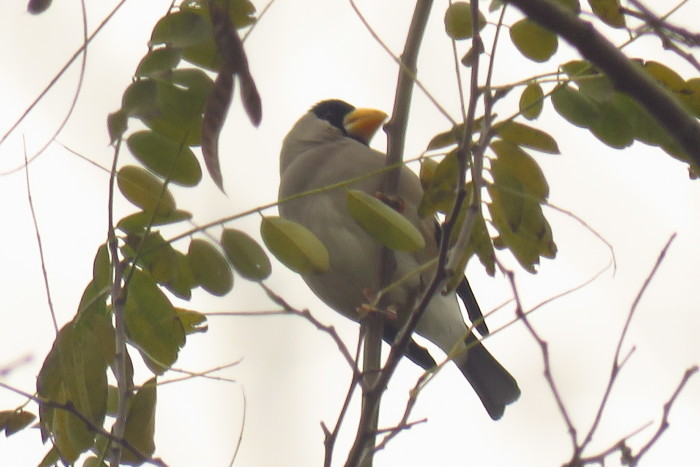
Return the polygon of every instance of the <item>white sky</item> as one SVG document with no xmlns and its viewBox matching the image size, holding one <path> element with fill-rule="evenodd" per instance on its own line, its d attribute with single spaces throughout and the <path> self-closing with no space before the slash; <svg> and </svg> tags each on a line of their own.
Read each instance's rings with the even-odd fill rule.
<svg viewBox="0 0 700 467">
<path fill-rule="evenodd" d="M 548 103 L 540 123 L 558 138 L 562 156 L 535 154 L 551 185 L 550 201 L 582 218 L 614 247 L 618 271 L 608 270 L 590 286 L 544 306 L 531 318 L 543 338 L 549 342 L 554 374 L 572 419 L 582 434 L 589 426 L 608 377 L 615 345 L 631 304 L 671 233 L 679 234 L 638 309 L 623 349 L 635 348 L 616 385 L 593 447 L 603 448 L 658 417 L 685 369 L 700 361 L 697 289 L 700 258 L 700 187 L 688 179 L 686 168 L 659 151 L 637 144 L 622 152 L 605 147 L 584 131 L 561 122 Z M 320 465 L 323 453 L 321 422 L 333 426 L 351 374 L 332 341 L 303 320 L 291 317 L 210 318 L 208 334 L 191 336 L 176 366 L 198 372 L 241 359 L 241 364 L 222 373 L 238 383 L 198 379 L 159 388 L 156 454 L 171 466 L 228 465 L 245 416 L 245 427 L 236 466 Z M 209 180 L 195 190 L 177 190 L 178 205 L 196 212 L 198 222 L 218 219 L 277 199 L 279 145 L 293 122 L 315 102 L 334 96 L 358 105 L 391 110 L 396 76 L 395 64 L 369 37 L 346 0 L 278 0 L 246 43 L 251 69 L 263 99 L 263 124 L 254 130 L 235 101 L 222 140 L 223 173 L 229 197 L 221 195 Z M 523 466 L 561 465 L 569 456 L 570 440 L 543 376 L 539 349 L 521 324 L 491 337 L 486 345 L 518 379 L 523 395 L 496 424 L 488 418 L 460 373 L 448 366 L 423 392 L 412 419 L 427 417 L 429 421 L 402 434 L 377 456 L 376 465 Z M 107 174 L 55 145 L 30 167 L 32 193 L 41 232 L 54 306 L 60 325 L 71 319 L 91 274 L 92 258 L 106 231 Z M 0 368 L 27 355 L 34 361 L 15 370 L 3 382 L 29 392 L 54 337 L 22 172 L 0 177 L 0 317 Z M 57 140 L 106 168 L 112 160 L 105 124 L 106 114 L 117 109 L 156 21 L 166 10 L 168 1 L 139 2 L 130 0 L 90 47 L 84 87 L 73 117 Z M 4 133 L 79 46 L 82 38 L 79 3 L 57 1 L 46 14 L 32 18 L 21 1 L 7 5 L 0 21 L 0 132 Z M 611 262 L 608 248 L 571 218 L 547 209 L 559 250 L 556 261 L 544 261 L 537 276 L 515 269 L 522 299 L 526 308 L 586 281 Z M 21 164 L 23 137 L 30 153 L 45 145 L 65 113 L 76 85 L 78 67 L 74 66 L 0 150 L 0 173 Z M 677 465 L 693 457 L 700 432 L 700 380 L 695 377 L 675 404 L 667 431 L 642 465 Z M 432 94 L 455 115 L 459 115 L 451 52 L 441 23 L 446 2 L 436 2 L 419 65 L 419 75 Z M 301 279 L 276 263 L 268 285 L 298 307 L 308 307 L 320 320 L 335 325 L 349 346 L 355 344 L 356 326 L 329 310 L 306 289 Z M 357 1 L 367 18 L 393 50 L 400 52 L 412 10 L 411 1 Z M 217 300 L 198 292 L 189 307 L 207 311 L 268 310 L 272 306 L 258 287 L 238 278 L 232 294 Z M 418 91 L 405 149 L 407 157 L 418 156 L 432 135 L 449 125 Z M 574 56 L 564 47 L 544 66 L 533 66 L 504 41 L 496 63 L 496 83 L 505 83 L 550 70 Z M 0 441 L 0 465 L 35 466 L 47 450 L 34 429 Z M 420 371 L 408 362 L 402 364 L 385 398 L 383 425 L 393 426 Z M 493 309 L 511 296 L 505 277 L 489 278 L 475 261 L 467 272 L 484 311 Z M 88 4 L 91 32 L 116 2 Z M 661 50 L 656 40 L 648 40 L 631 47 L 628 54 L 648 56 Z M 11 409 L 25 401 L 4 389 L 0 394 L 0 409 Z M 335 465 L 340 465 L 353 434 L 351 427 L 342 433 Z M 232 225 L 257 236 L 259 217 L 252 216 Z M 698 74 L 673 56 L 661 56 L 687 78 Z M 675 19 L 700 18 L 699 2 L 692 1 Z M 494 314 L 492 329 L 512 318 L 512 305 Z M 655 425 L 630 442 L 635 448 L 648 439 Z M 377 136 L 374 146 L 384 148 L 384 135 Z M 128 213 L 132 208 L 122 201 L 118 211 Z"/>
</svg>

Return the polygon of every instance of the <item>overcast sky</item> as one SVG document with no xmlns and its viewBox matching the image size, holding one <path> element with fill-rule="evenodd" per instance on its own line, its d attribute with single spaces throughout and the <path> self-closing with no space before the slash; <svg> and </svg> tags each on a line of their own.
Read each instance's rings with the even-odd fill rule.
<svg viewBox="0 0 700 467">
<path fill-rule="evenodd" d="M 622 354 L 635 348 L 614 389 L 593 446 L 602 449 L 649 422 L 655 423 L 629 442 L 634 448 L 644 443 L 656 427 L 663 407 L 688 367 L 700 361 L 698 286 L 700 255 L 700 185 L 688 179 L 687 167 L 658 150 L 637 143 L 623 152 L 607 148 L 586 132 L 560 120 L 547 102 L 540 123 L 557 138 L 562 155 L 534 154 L 549 180 L 552 204 L 575 214 L 612 245 L 618 269 L 612 270 L 610 248 L 570 216 L 546 209 L 559 250 L 556 260 L 544 260 L 537 275 L 526 274 L 506 253 L 498 256 L 513 270 L 526 309 L 605 272 L 588 287 L 546 304 L 531 319 L 550 347 L 554 375 L 574 424 L 584 434 L 591 422 L 609 375 L 612 356 L 628 311 L 664 244 L 674 232 L 678 235 L 637 310 Z M 220 373 L 234 382 L 197 379 L 159 387 L 156 455 L 172 466 L 228 465 L 242 428 L 244 434 L 235 466 L 320 466 L 323 453 L 321 422 L 333 426 L 351 376 L 333 341 L 301 319 L 291 317 L 210 317 L 208 333 L 191 336 L 176 366 L 196 372 L 241 360 L 238 365 Z M 246 42 L 250 66 L 263 100 L 263 123 L 252 129 L 236 100 L 227 121 L 221 148 L 226 197 L 207 179 L 200 188 L 175 190 L 179 206 L 193 211 L 201 224 L 276 200 L 279 146 L 290 127 L 314 102 L 335 96 L 359 106 L 391 110 L 397 71 L 393 60 L 371 39 L 346 0 L 277 0 Z M 520 323 L 490 337 L 486 345 L 518 380 L 523 394 L 499 422 L 492 422 L 459 372 L 448 365 L 422 393 L 412 418 L 429 420 L 400 435 L 377 457 L 376 465 L 525 466 L 561 465 L 570 453 L 570 440 L 542 373 L 543 366 L 538 347 Z M 90 276 L 95 250 L 106 239 L 107 173 L 54 143 L 29 169 L 32 191 L 58 325 L 71 320 Z M 36 375 L 54 337 L 27 196 L 24 171 L 0 176 L 0 318 L 0 368 L 27 356 L 32 358 L 1 381 L 32 393 Z M 105 123 L 107 114 L 117 109 L 157 19 L 166 12 L 169 1 L 138 2 L 129 0 L 90 47 L 84 84 L 73 116 L 56 140 L 106 169 L 112 163 Z M 0 21 L 0 133 L 5 133 L 83 41 L 79 2 L 56 1 L 45 15 L 30 17 L 21 1 L 7 5 Z M 78 78 L 79 60 L 0 148 L 0 173 L 22 165 L 24 139 L 30 155 L 46 144 L 67 112 Z M 676 402 L 667 432 L 649 453 L 646 465 L 676 465 L 696 456 L 695 446 L 700 435 L 700 379 L 696 376 Z M 435 98 L 457 118 L 460 109 L 449 45 L 441 23 L 446 2 L 436 2 L 419 64 L 419 76 Z M 311 294 L 299 277 L 275 263 L 268 285 L 299 308 L 307 307 L 323 322 L 335 325 L 349 346 L 356 344 L 356 325 L 335 314 Z M 356 2 L 384 41 L 397 53 L 401 50 L 412 11 L 411 1 Z M 233 293 L 217 300 L 199 292 L 187 307 L 210 312 L 274 309 L 259 287 L 237 278 Z M 420 92 L 416 92 L 407 139 L 406 158 L 418 157 L 432 136 L 450 125 Z M 495 83 L 503 84 L 548 71 L 576 56 L 565 46 L 545 65 L 535 66 L 520 56 L 505 39 L 496 60 Z M 47 450 L 33 429 L 6 439 L 0 437 L 0 465 L 35 466 Z M 467 271 L 483 310 L 493 310 L 512 297 L 505 276 L 488 277 L 475 260 Z M 390 386 L 382 414 L 382 426 L 394 426 L 420 371 L 405 361 Z M 651 40 L 641 41 L 626 50 L 630 56 L 656 56 L 689 78 L 699 74 Z M 93 31 L 117 2 L 88 4 L 89 31 Z M 355 405 L 340 440 L 335 465 L 341 465 L 353 433 Z M 700 12 L 698 1 L 691 1 L 674 19 L 690 28 Z M 512 303 L 497 311 L 488 323 L 492 329 L 514 318 Z M 259 216 L 254 215 L 230 225 L 258 237 Z M 0 390 L 0 410 L 13 408 L 24 402 L 20 396 Z M 504 101 L 503 116 L 511 114 L 518 95 Z M 121 216 L 133 210 L 126 202 L 117 203 Z M 386 139 L 379 133 L 373 145 L 383 151 Z"/>
</svg>

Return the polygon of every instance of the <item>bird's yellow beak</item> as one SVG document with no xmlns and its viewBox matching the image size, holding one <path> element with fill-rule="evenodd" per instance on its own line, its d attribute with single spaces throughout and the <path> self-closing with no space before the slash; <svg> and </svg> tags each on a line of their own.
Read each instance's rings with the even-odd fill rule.
<svg viewBox="0 0 700 467">
<path fill-rule="evenodd" d="M 346 115 L 343 121 L 343 125 L 348 135 L 361 142 L 368 145 L 370 141 L 385 120 L 389 116 L 384 112 L 376 109 L 358 108 Z"/>
</svg>

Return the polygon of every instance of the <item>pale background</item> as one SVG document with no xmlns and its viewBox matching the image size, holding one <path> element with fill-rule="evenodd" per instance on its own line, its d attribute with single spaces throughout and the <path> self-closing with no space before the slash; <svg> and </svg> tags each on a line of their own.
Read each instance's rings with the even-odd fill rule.
<svg viewBox="0 0 700 467">
<path fill-rule="evenodd" d="M 630 305 L 671 233 L 679 234 L 638 309 L 624 348 L 637 347 L 616 385 L 594 446 L 603 448 L 659 416 L 686 368 L 700 361 L 698 302 L 700 215 L 700 184 L 689 181 L 685 166 L 657 150 L 638 144 L 625 151 L 615 151 L 557 117 L 548 102 L 541 120 L 557 138 L 563 155 L 535 155 L 551 183 L 551 202 L 576 214 L 613 245 L 617 264 L 588 287 L 548 304 L 531 317 L 542 337 L 549 342 L 554 374 L 570 414 L 581 434 L 588 428 L 608 377 L 615 345 Z M 349 380 L 348 369 L 332 341 L 299 317 L 211 317 L 209 333 L 191 336 L 176 366 L 197 372 L 239 360 L 240 364 L 222 373 L 238 383 L 196 379 L 159 388 L 156 455 L 172 466 L 228 465 L 241 430 L 244 432 L 235 466 L 320 466 L 323 453 L 321 421 L 333 426 Z M 278 151 L 282 139 L 295 120 L 315 102 L 334 96 L 358 105 L 391 110 L 397 71 L 394 62 L 373 42 L 345 0 L 277 1 L 246 43 L 251 69 L 263 98 L 263 125 L 253 130 L 235 100 L 222 141 L 223 173 L 229 197 L 221 195 L 209 180 L 195 190 L 177 190 L 178 204 L 197 213 L 197 221 L 213 220 L 276 200 Z M 518 379 L 523 395 L 499 423 L 491 422 L 459 372 L 449 366 L 424 390 L 412 418 L 429 420 L 396 438 L 376 459 L 376 466 L 422 465 L 537 466 L 561 465 L 569 456 L 570 440 L 544 378 L 539 350 L 520 323 L 492 337 L 486 345 Z M 93 255 L 106 236 L 107 174 L 55 144 L 30 167 L 32 191 L 47 263 L 47 271 L 59 326 L 71 319 L 91 274 Z M 26 356 L 33 358 L 2 381 L 30 393 L 54 334 L 46 299 L 34 229 L 27 201 L 24 171 L 0 177 L 0 353 L 0 368 Z M 105 168 L 112 162 L 105 123 L 107 113 L 116 110 L 157 19 L 166 12 L 168 1 L 139 2 L 131 0 L 90 46 L 85 83 L 74 114 L 57 140 Z M 24 2 L 6 2 L 0 22 L 0 131 L 4 133 L 82 43 L 82 26 L 78 2 L 58 1 L 41 17 L 27 15 Z M 586 281 L 612 262 L 608 248 L 571 218 L 547 209 L 559 250 L 557 261 L 544 261 L 535 277 L 516 269 L 521 298 L 526 308 Z M 22 164 L 24 137 L 30 155 L 46 143 L 65 114 L 77 83 L 78 61 L 0 150 L 1 173 Z M 695 377 L 675 404 L 668 429 L 642 465 L 681 465 L 694 458 L 700 430 L 700 381 Z M 459 113 L 450 46 L 441 26 L 446 2 L 436 2 L 419 64 L 420 75 L 430 92 L 456 117 Z M 356 326 L 331 312 L 308 292 L 300 278 L 276 263 L 268 285 L 298 307 L 308 307 L 322 321 L 335 325 L 349 346 L 356 342 Z M 368 20 L 394 51 L 400 52 L 413 6 L 412 1 L 358 1 Z M 269 310 L 272 306 L 258 287 L 238 278 L 232 294 L 217 300 L 198 292 L 189 307 L 207 311 Z M 416 92 L 407 141 L 406 157 L 418 156 L 432 135 L 449 125 L 420 92 Z M 563 46 L 544 70 L 519 57 L 505 36 L 496 63 L 496 83 L 504 83 L 554 68 L 574 55 Z M 35 429 L 0 440 L 0 465 L 35 466 L 47 450 Z M 394 425 L 420 370 L 408 362 L 402 364 L 385 398 L 383 425 Z M 511 297 L 505 277 L 489 278 L 476 261 L 467 270 L 483 310 L 491 310 Z M 89 30 L 93 30 L 116 2 L 88 2 Z M 700 13 L 698 2 L 692 1 L 674 18 L 690 27 Z M 660 50 L 657 39 L 637 43 L 626 52 L 641 55 Z M 232 225 L 258 237 L 259 216 L 251 216 Z M 11 409 L 25 401 L 6 390 L 0 391 L 0 409 Z M 673 56 L 662 58 L 688 78 L 699 74 Z M 514 317 L 512 304 L 492 316 L 492 329 Z M 340 466 L 353 433 L 348 428 L 340 440 L 335 464 Z M 650 436 L 655 424 L 630 443 L 637 447 Z M 386 140 L 380 133 L 374 145 L 382 150 Z M 126 214 L 133 208 L 120 201 L 119 213 Z M 499 257 L 516 268 L 507 254 Z"/>
</svg>

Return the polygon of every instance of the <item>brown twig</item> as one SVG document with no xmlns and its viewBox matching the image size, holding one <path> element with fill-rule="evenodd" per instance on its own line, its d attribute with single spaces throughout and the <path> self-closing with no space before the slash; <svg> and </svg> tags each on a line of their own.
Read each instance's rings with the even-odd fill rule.
<svg viewBox="0 0 700 467">
<path fill-rule="evenodd" d="M 58 324 L 52 300 L 51 293 L 45 259 L 41 236 L 35 211 L 31 191 L 31 187 L 29 173 L 29 167 L 25 144 L 24 151 L 24 159 L 25 177 L 27 192 L 27 198 L 34 227 L 42 272 L 43 280 L 49 309 L 56 335 L 59 331 Z"/>
<path fill-rule="evenodd" d="M 674 233 L 669 239 L 661 251 L 651 271 L 647 277 L 634 300 L 629 312 L 618 341 L 613 360 L 610 377 L 594 420 L 586 436 L 574 454 L 576 457 L 580 454 L 591 440 L 602 418 L 602 414 L 609 398 L 612 388 L 621 368 L 626 360 L 621 361 L 620 356 L 623 343 L 628 331 L 629 327 L 638 305 L 644 293 L 653 279 L 665 256 L 668 249 L 677 235 Z"/>
<path fill-rule="evenodd" d="M 399 185 L 404 146 L 412 94 L 417 68 L 417 59 L 433 0 L 417 0 L 403 51 L 399 61 L 400 66 L 394 105 L 391 120 L 387 125 L 387 150 L 386 167 L 398 166 L 399 168 L 386 173 L 383 180 L 382 191 L 389 195 L 396 193 Z M 360 420 L 355 440 L 347 459 L 346 466 L 361 466 L 368 467 L 372 466 L 372 455 L 376 442 L 376 435 L 378 424 L 379 401 L 385 386 L 378 384 L 381 377 L 381 350 L 384 324 L 382 316 L 378 313 L 372 313 L 361 323 L 365 330 L 363 369 L 366 378 Z M 391 283 L 395 267 L 395 258 L 392 250 L 384 247 L 380 264 L 380 289 Z M 360 17 L 363 17 L 352 0 L 353 7 Z"/>
<path fill-rule="evenodd" d="M 574 451 L 578 449 L 577 431 L 569 415 L 555 381 L 551 369 L 551 364 L 549 354 L 548 342 L 541 338 L 530 322 L 527 315 L 523 310 L 513 272 L 508 270 L 506 274 L 510 282 L 516 305 L 516 315 L 519 320 L 523 322 L 529 332 L 540 348 L 544 365 L 544 376 L 551 390 L 563 419 L 567 427 L 571 440 Z"/>
</svg>

